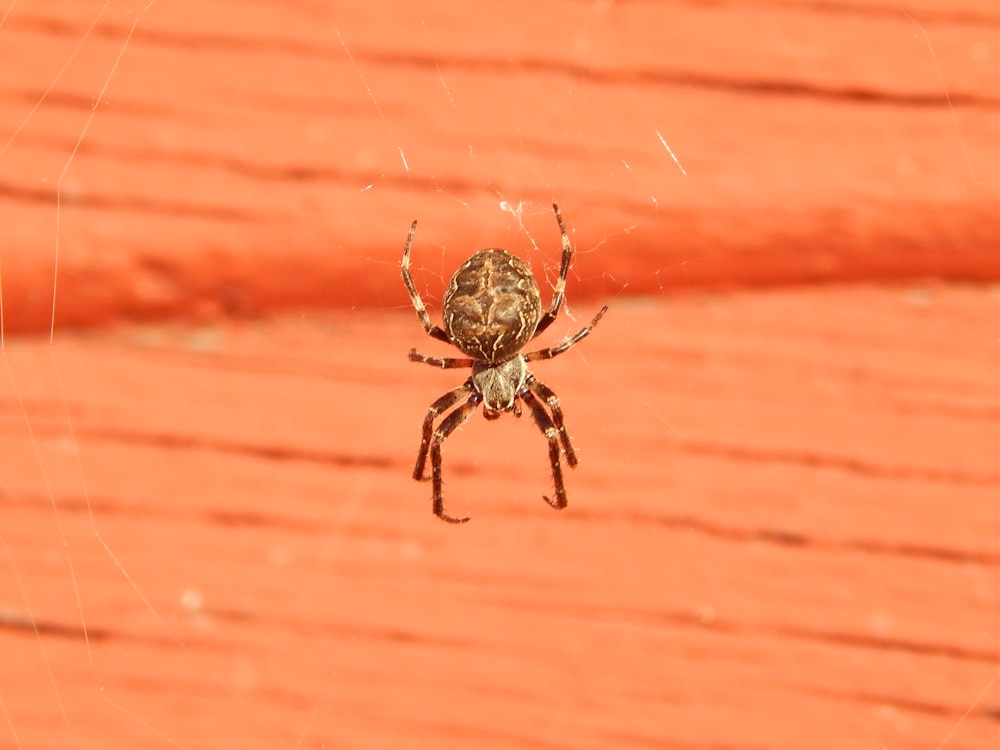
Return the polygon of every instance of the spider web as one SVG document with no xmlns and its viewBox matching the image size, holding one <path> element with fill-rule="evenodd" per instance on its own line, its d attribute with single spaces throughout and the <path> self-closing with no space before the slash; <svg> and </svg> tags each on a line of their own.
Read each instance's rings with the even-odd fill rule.
<svg viewBox="0 0 1000 750">
<path fill-rule="evenodd" d="M 94 710 L 112 727 L 102 746 L 210 746 L 199 734 L 199 721 L 167 725 L 138 686 L 122 679 L 117 660 L 129 658 L 107 645 L 118 637 L 156 640 L 177 653 L 177 672 L 148 675 L 173 687 L 180 717 L 193 707 L 219 711 L 252 728 L 262 747 L 339 747 L 334 725 L 353 710 L 350 698 L 342 693 L 269 696 L 290 709 L 262 715 L 250 694 L 298 645 L 300 623 L 319 608 L 316 602 L 363 573 L 346 562 L 345 528 L 355 532 L 369 505 L 379 471 L 359 472 L 334 505 L 317 515 L 327 530 L 312 539 L 305 555 L 316 567 L 309 577 L 283 581 L 294 589 L 293 616 L 260 664 L 240 654 L 220 656 L 204 649 L 200 632 L 263 616 L 266 606 L 221 613 L 194 581 L 215 564 L 204 546 L 197 546 L 190 566 L 165 556 L 157 524 L 139 525 L 149 537 L 149 556 L 122 533 L 104 493 L 110 468 L 101 465 L 99 444 L 124 428 L 114 423 L 95 433 L 100 417 L 86 414 L 86 361 L 73 352 L 107 336 L 112 350 L 151 338 L 185 368 L 203 367 L 197 353 L 217 348 L 215 327 L 167 323 L 96 333 L 61 327 L 58 304 L 68 287 L 89 283 L 66 255 L 91 240 L 75 209 L 87 189 L 74 181 L 91 145 L 98 149 L 107 142 L 96 134 L 120 102 L 115 89 L 133 61 L 163 42 L 152 29 L 177 8 L 170 0 L 95 2 L 61 26 L 45 4 L 19 0 L 0 11 L 0 44 L 35 46 L 47 65 L 40 80 L 8 81 L 7 95 L 20 101 L 17 118 L 0 130 L 0 176 L 10 196 L 15 184 L 33 184 L 46 215 L 36 230 L 37 253 L 51 260 L 51 280 L 27 291 L 50 301 L 47 326 L 21 331 L 6 320 L 4 298 L 21 297 L 21 262 L 0 250 L 0 345 L 6 378 L 5 419 L 12 449 L 11 488 L 5 492 L 5 515 L 43 503 L 52 522 L 25 540 L 0 527 L 0 646 L 21 652 L 14 670 L 32 692 L 29 709 L 9 680 L 0 689 L 0 730 L 11 747 L 76 746 L 89 729 L 87 713 Z M 691 268 L 740 251 L 691 251 L 678 262 L 666 254 L 646 276 L 609 272 L 611 254 L 641 225 L 621 221 L 616 230 L 596 238 L 587 227 L 601 218 L 579 213 L 563 197 L 565 174 L 557 165 L 536 162 L 537 144 L 522 141 L 514 166 L 490 151 L 488 136 L 448 145 L 464 154 L 465 168 L 491 197 L 488 204 L 434 174 L 400 112 L 391 109 L 381 87 L 391 83 L 365 45 L 354 41 L 363 33 L 347 11 L 324 31 L 323 54 L 342 53 L 356 80 L 354 106 L 375 111 L 381 129 L 371 137 L 385 142 L 408 176 L 428 180 L 431 196 L 419 206 L 401 206 L 389 220 L 403 240 L 409 218 L 421 221 L 413 262 L 421 293 L 437 315 L 447 278 L 469 252 L 450 240 L 454 227 L 423 219 L 421 208 L 434 216 L 457 215 L 456 222 L 487 222 L 480 245 L 505 246 L 530 260 L 548 294 L 559 271 L 559 242 L 550 204 L 558 199 L 576 246 L 564 313 L 551 342 L 585 324 L 604 300 L 627 311 L 636 290 L 653 299 L 667 298 L 681 288 Z M 655 169 L 632 158 L 633 149 L 610 143 L 602 154 L 584 144 L 590 132 L 585 115 L 545 144 L 564 144 L 568 162 L 579 148 L 607 182 L 657 211 L 669 211 L 677 194 L 698 193 L 699 159 L 686 145 L 690 125 L 635 116 L 634 135 L 656 145 L 663 160 Z M 600 38 L 613 28 L 612 4 L 600 4 L 567 20 L 578 63 L 557 85 L 556 104 L 588 113 L 603 106 L 601 89 L 590 70 Z M 516 460 L 483 455 L 481 445 L 512 446 L 524 439 L 524 422 L 473 420 L 447 453 L 459 487 L 471 488 L 467 475 L 481 469 L 488 478 L 513 469 Z M 955 164 L 965 180 L 979 188 L 997 191 L 965 136 L 930 29 L 903 7 L 890 13 L 903 18 L 948 101 Z M 234 388 L 242 387 L 241 360 L 280 341 L 275 351 L 293 361 L 299 328 L 284 315 L 232 336 L 236 353 L 219 366 Z M 481 94 L 467 77 L 434 57 L 425 80 L 436 93 L 428 108 L 450 122 L 471 122 Z M 408 309 L 404 296 L 378 291 L 369 310 L 338 319 L 304 306 L 300 316 L 310 325 L 364 327 Z M 997 671 L 984 674 L 981 692 L 959 697 L 969 708 L 944 737 L 927 737 L 927 747 L 960 747 L 963 721 L 996 696 Z M 334 389 L 341 360 L 307 356 L 297 362 L 316 379 L 303 389 L 320 393 Z M 641 412 L 671 434 L 680 433 L 671 415 L 638 390 L 623 395 L 626 408 Z M 591 411 L 618 385 L 611 377 L 591 372 L 592 389 L 563 395 L 567 402 Z M 256 448 L 226 444 L 196 428 L 185 439 L 193 451 L 252 452 Z M 551 368 L 553 386 L 569 370 L 594 370 L 586 343 Z M 404 559 L 423 557 L 437 537 L 394 539 L 393 553 Z M 376 196 L 390 188 L 384 161 L 357 190 Z M 389 716 L 398 734 L 428 732 L 395 705 Z M 396 257 L 365 255 L 363 264 L 374 273 L 398 274 Z M 250 527 L 259 521 L 231 487 L 233 518 Z M 536 546 L 552 538 L 521 516 L 515 525 Z M 165 597 L 152 569 L 166 560 L 178 567 L 167 575 L 173 598 Z M 511 505 L 539 505 L 537 488 L 525 487 L 511 498 Z M 377 623 L 389 640 L 409 637 L 403 625 Z M 364 442 L 359 451 L 376 470 L 383 452 Z M 435 19 L 429 14 L 414 33 L 436 40 Z M 109 633 L 106 623 L 109 611 L 122 612 L 121 633 Z M 274 547 L 271 562 L 279 566 L 298 552 Z M 343 664 L 349 678 L 363 681 L 366 665 Z M 470 600 L 491 595 L 489 588 L 466 582 Z M 533 187 L 520 196 L 525 180 L 503 179 L 511 171 L 530 175 Z M 298 10 L 326 18 L 322 4 L 300 3 Z M 446 378 L 433 381 L 428 400 L 453 385 Z M 124 231 L 126 248 L 140 246 L 133 223 Z M 277 457 L 298 466 L 316 458 L 300 454 Z M 432 663 L 404 663 L 405 670 L 428 674 Z M 707 603 L 697 615 L 704 624 L 718 616 Z M 191 465 L 211 483 L 211 461 Z M 413 342 L 423 352 L 427 347 L 413 318 Z M 499 87 L 492 96 L 516 101 L 517 93 Z M 184 503 L 182 512 L 163 524 L 193 519 Z M 44 715 L 54 728 L 40 730 L 33 715 Z M 346 630 L 331 636 L 348 643 L 359 636 Z M 497 580 L 528 574 L 499 568 Z M 62 41 L 56 48 L 49 43 L 45 24 Z M 7 225 L 17 221 L 17 206 L 4 214 Z M 445 561 L 461 560 L 463 554 L 451 547 Z M 545 482 L 543 461 L 531 477 Z M 574 475 L 570 494 L 587 481 Z M 183 695 L 207 685 L 210 695 Z M 149 438 L 169 445 L 169 433 Z M 89 432 L 78 432 L 81 411 Z M 50 122 L 73 122 L 53 131 Z M 127 512 L 144 513 L 139 502 Z"/>
</svg>

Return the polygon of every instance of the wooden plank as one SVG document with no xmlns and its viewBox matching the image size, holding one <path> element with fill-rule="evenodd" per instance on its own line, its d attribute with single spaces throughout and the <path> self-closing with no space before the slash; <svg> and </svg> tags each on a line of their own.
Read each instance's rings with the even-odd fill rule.
<svg viewBox="0 0 1000 750">
<path fill-rule="evenodd" d="M 355 312 L 199 328 L 153 327 L 7 343 L 0 411 L 0 451 L 4 458 L 0 571 L 0 684 L 6 745 L 76 747 L 720 748 L 847 747 L 982 749 L 1000 740 L 998 661 L 1000 534 L 998 305 L 996 290 L 937 285 L 910 289 L 821 289 L 694 296 L 672 302 L 619 300 L 591 338 L 535 371 L 560 394 L 582 463 L 568 478 L 570 507 L 555 513 L 539 497 L 551 489 L 543 441 L 527 419 L 473 420 L 445 446 L 448 507 L 475 517 L 460 529 L 440 523 L 430 514 L 429 487 L 409 478 L 425 406 L 463 376 L 405 362 L 411 345 L 436 354 L 411 313 Z M 563 319 L 551 340 L 576 327 Z"/>
<path fill-rule="evenodd" d="M 548 203 L 560 200 L 579 247 L 597 257 L 580 281 L 580 294 L 592 299 L 618 293 L 842 280 L 939 277 L 983 281 L 1000 277 L 998 213 L 1000 19 L 992 2 L 928 0 L 897 7 L 873 3 L 704 4 L 517 2 L 472 10 L 446 2 L 384 5 L 172 0 L 145 5 L 116 1 L 12 4 L 0 30 L 0 46 L 19 66 L 0 86 L 0 212 L 5 330 L 43 330 L 51 324 L 55 257 L 59 264 L 56 318 L 60 325 L 94 325 L 124 316 L 201 318 L 282 308 L 381 306 L 398 296 L 394 267 L 410 220 L 420 218 L 420 241 L 446 274 L 475 248 L 499 243 L 525 253 L 542 246 L 538 264 L 554 264 L 558 250 Z"/>
</svg>

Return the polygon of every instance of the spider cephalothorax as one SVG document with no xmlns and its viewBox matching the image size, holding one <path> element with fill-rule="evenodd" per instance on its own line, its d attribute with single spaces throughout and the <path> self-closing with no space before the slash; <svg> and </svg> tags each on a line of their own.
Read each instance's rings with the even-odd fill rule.
<svg viewBox="0 0 1000 750">
<path fill-rule="evenodd" d="M 578 463 L 570 442 L 556 393 L 533 377 L 526 363 L 560 355 L 588 335 L 607 310 L 604 306 L 589 325 L 561 344 L 526 354 L 520 352 L 530 341 L 549 327 L 556 318 L 564 298 L 565 284 L 572 256 L 572 248 L 556 203 L 552 204 L 560 230 L 563 254 L 559 274 L 549 310 L 542 316 L 539 288 L 527 264 L 505 250 L 492 248 L 477 252 L 456 271 L 445 294 L 442 313 L 444 329 L 432 323 L 409 272 L 409 256 L 417 222 L 412 222 L 401 265 L 402 277 L 419 318 L 429 336 L 456 346 L 470 358 L 432 358 L 410 350 L 409 359 L 446 369 L 471 367 L 472 375 L 460 386 L 443 395 L 430 406 L 423 424 L 421 444 L 413 476 L 423 480 L 427 457 L 432 457 L 433 512 L 447 522 L 462 523 L 470 519 L 447 516 L 443 508 L 441 444 L 482 402 L 486 419 L 494 419 L 507 410 L 520 417 L 522 400 L 548 440 L 550 462 L 556 490 L 556 500 L 544 499 L 559 510 L 568 504 L 559 460 L 563 452 L 571 468 Z M 445 416 L 434 430 L 434 419 L 464 398 L 464 402 Z"/>
</svg>

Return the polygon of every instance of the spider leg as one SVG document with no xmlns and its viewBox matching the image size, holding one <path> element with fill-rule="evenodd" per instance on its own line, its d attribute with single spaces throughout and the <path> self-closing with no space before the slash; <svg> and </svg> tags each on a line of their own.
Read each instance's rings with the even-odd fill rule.
<svg viewBox="0 0 1000 750">
<path fill-rule="evenodd" d="M 444 369 L 470 368 L 474 365 L 474 360 L 469 358 L 441 358 L 429 357 L 418 353 L 415 349 L 411 349 L 408 356 L 411 361 L 424 363 L 436 367 Z"/>
<path fill-rule="evenodd" d="M 446 514 L 443 505 L 441 444 L 453 431 L 467 420 L 475 410 L 482 399 L 479 393 L 474 391 L 467 401 L 446 416 L 434 432 L 431 442 L 430 451 L 432 466 L 433 494 L 433 511 L 436 516 L 449 523 L 466 523 L 470 517 L 453 517 Z"/>
<path fill-rule="evenodd" d="M 403 280 L 409 294 L 411 301 L 426 332 L 433 338 L 450 343 L 448 335 L 442 328 L 432 323 L 420 296 L 415 286 L 410 273 L 410 251 L 418 221 L 414 220 L 410 229 L 401 264 L 401 272 Z"/>
<path fill-rule="evenodd" d="M 421 443 L 413 474 L 413 478 L 419 481 L 425 479 L 424 472 L 427 457 L 433 433 L 433 421 L 437 416 L 451 407 L 467 394 L 473 391 L 471 380 L 448 392 L 433 402 L 429 407 L 423 423 Z"/>
<path fill-rule="evenodd" d="M 559 276 L 556 283 L 550 308 L 540 319 L 532 338 L 536 337 L 549 327 L 556 319 L 564 298 L 566 281 L 573 253 L 572 246 L 569 238 L 557 204 L 553 203 L 553 208 L 560 230 L 562 249 L 562 257 Z"/>
<path fill-rule="evenodd" d="M 607 311 L 608 307 L 604 306 L 587 326 L 576 333 L 575 335 L 558 345 L 526 354 L 524 359 L 528 362 L 549 359 L 558 355 L 568 350 L 588 335 L 601 319 Z"/>
<path fill-rule="evenodd" d="M 545 434 L 549 444 L 549 456 L 553 478 L 556 490 L 556 497 L 555 501 L 544 495 L 543 499 L 554 508 L 559 509 L 565 508 L 567 504 L 567 499 L 560 462 L 560 451 L 559 432 L 553 423 L 552 419 L 544 409 L 541 403 L 530 390 L 523 390 L 520 395 L 530 409 L 533 417 L 540 430 Z"/>
<path fill-rule="evenodd" d="M 525 385 L 530 391 L 545 401 L 551 412 L 552 421 L 558 433 L 567 462 L 571 468 L 578 464 L 578 460 L 573 449 L 566 429 L 564 424 L 563 413 L 557 396 L 553 390 L 530 375 Z"/>
</svg>

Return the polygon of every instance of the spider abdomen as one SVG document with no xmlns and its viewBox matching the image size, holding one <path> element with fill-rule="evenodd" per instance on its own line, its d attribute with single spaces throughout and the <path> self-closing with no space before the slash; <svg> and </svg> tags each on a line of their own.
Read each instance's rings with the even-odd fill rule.
<svg viewBox="0 0 1000 750">
<path fill-rule="evenodd" d="M 447 334 L 459 349 L 469 356 L 488 362 L 503 362 L 516 355 L 532 337 L 540 320 L 541 302 L 538 286 L 528 266 L 520 259 L 505 250 L 493 248 L 478 252 L 459 268 L 452 277 L 443 301 L 443 321 Z"/>
</svg>

